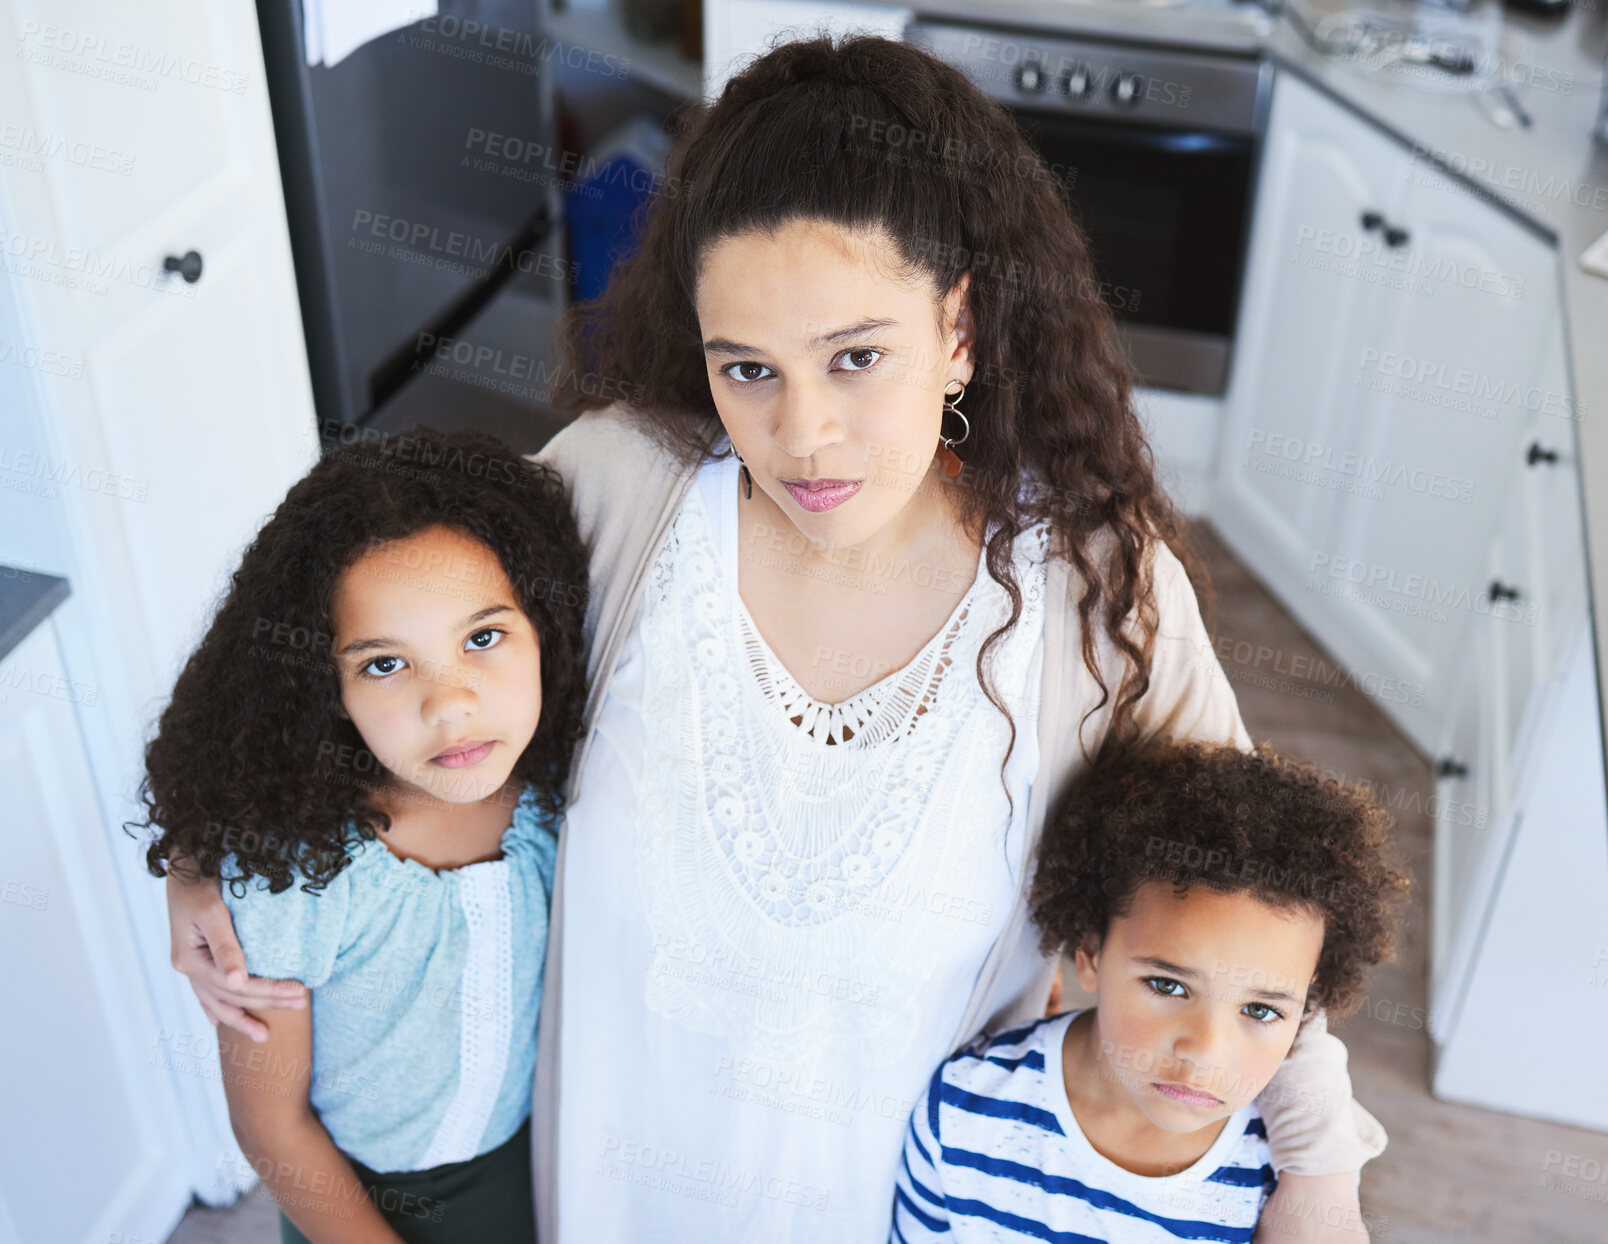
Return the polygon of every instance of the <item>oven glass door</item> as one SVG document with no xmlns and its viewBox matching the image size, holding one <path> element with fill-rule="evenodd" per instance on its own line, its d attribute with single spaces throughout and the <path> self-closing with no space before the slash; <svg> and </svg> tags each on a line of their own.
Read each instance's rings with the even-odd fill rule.
<svg viewBox="0 0 1608 1244">
<path fill-rule="evenodd" d="M 1132 337 L 1212 347 L 1224 370 L 1237 312 L 1249 223 L 1248 204 L 1253 175 L 1254 147 L 1251 136 L 1117 124 L 1015 109 L 1017 124 L 1047 162 L 1073 214 L 1089 235 L 1104 298 Z M 1220 388 L 1219 384 L 1178 386 Z"/>
</svg>

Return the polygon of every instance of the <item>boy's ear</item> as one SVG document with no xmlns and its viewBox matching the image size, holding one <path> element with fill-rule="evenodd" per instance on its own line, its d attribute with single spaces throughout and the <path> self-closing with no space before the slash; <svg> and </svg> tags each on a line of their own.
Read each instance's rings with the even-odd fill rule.
<svg viewBox="0 0 1608 1244">
<path fill-rule="evenodd" d="M 1100 946 L 1091 939 L 1086 939 L 1075 951 L 1073 955 L 1078 983 L 1085 992 L 1092 994 L 1097 992 Z"/>
</svg>

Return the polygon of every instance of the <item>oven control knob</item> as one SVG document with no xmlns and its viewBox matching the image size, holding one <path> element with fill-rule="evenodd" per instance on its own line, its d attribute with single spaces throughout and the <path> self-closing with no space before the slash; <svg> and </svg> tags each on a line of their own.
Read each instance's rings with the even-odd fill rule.
<svg viewBox="0 0 1608 1244">
<path fill-rule="evenodd" d="M 1080 65 L 1070 70 L 1063 78 L 1061 84 L 1062 91 L 1066 98 L 1075 101 L 1086 100 L 1092 94 L 1093 85 L 1092 77 L 1087 67 Z"/>
<path fill-rule="evenodd" d="M 1046 88 L 1047 76 L 1041 64 L 1036 61 L 1027 60 L 1020 65 L 1015 74 L 1015 84 L 1020 91 L 1031 93 L 1040 93 Z"/>
<path fill-rule="evenodd" d="M 1118 74 L 1112 86 L 1111 93 L 1113 101 L 1120 105 L 1131 107 L 1137 103 L 1141 95 L 1143 82 L 1139 75 L 1131 73 Z"/>
</svg>

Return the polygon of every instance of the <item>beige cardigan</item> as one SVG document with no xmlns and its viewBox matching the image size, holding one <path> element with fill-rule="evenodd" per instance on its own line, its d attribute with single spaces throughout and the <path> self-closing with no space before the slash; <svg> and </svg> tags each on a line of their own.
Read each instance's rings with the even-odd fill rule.
<svg viewBox="0 0 1608 1244">
<path fill-rule="evenodd" d="M 582 536 L 589 546 L 591 593 L 585 621 L 590 646 L 584 735 L 571 772 L 572 799 L 615 666 L 634 621 L 647 579 L 696 475 L 649 435 L 621 402 L 583 415 L 556 435 L 535 458 L 556 468 L 566 483 Z M 1038 726 L 1040 763 L 1027 810 L 1025 853 L 1034 849 L 1048 809 L 1097 752 L 1109 726 L 1122 671 L 1121 657 L 1103 636 L 1096 649 L 1111 697 L 1084 725 L 1082 748 L 1077 741 L 1078 721 L 1101 694 L 1083 662 L 1070 563 L 1055 557 L 1047 562 L 1043 670 Z M 1231 687 L 1212 651 L 1187 574 L 1172 552 L 1158 542 L 1154 569 L 1159 618 L 1149 689 L 1136 705 L 1136 719 L 1145 737 L 1199 738 L 1252 747 Z M 1270 1132 L 1299 1137 L 1303 1173 L 1354 1170 L 1384 1147 L 1384 1132 L 1366 1111 L 1352 1103 L 1353 1136 L 1340 1100 L 1321 1117 L 1309 1104 L 1350 1094 L 1343 1047 L 1320 1019 L 1307 1024 L 1274 1083 L 1289 1089 L 1290 1115 L 1259 1099 Z M 535 1077 L 532 1129 L 538 1239 L 556 1241 L 556 1131 L 558 1088 L 558 1022 L 562 1006 L 563 881 L 566 837 L 561 835 L 555 876 Z M 995 1029 L 1043 1015 L 1056 968 L 1050 958 L 1026 990 L 1011 997 L 998 996 L 1000 971 L 1024 938 L 1034 937 L 1025 899 L 1032 869 L 1024 869 L 1022 886 L 1003 932 L 987 958 L 951 1046 L 957 1048 L 981 1028 Z M 606 982 L 583 982 L 581 987 L 608 987 Z"/>
</svg>

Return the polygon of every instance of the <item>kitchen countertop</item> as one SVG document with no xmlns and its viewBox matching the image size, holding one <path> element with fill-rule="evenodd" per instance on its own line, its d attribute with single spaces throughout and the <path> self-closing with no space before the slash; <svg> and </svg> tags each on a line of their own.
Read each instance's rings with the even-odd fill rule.
<svg viewBox="0 0 1608 1244">
<path fill-rule="evenodd" d="M 70 593 L 68 581 L 62 578 L 0 564 L 0 661 L 2 661 L 38 627 Z"/>
<path fill-rule="evenodd" d="M 1510 87 L 1533 122 L 1530 128 L 1497 126 L 1470 94 L 1418 87 L 1384 73 L 1365 74 L 1350 64 L 1312 49 L 1288 16 L 1276 20 L 1247 5 L 1173 6 L 1129 0 L 990 0 L 985 13 L 975 0 L 928 0 L 912 7 L 919 15 L 1054 32 L 1108 35 L 1262 52 L 1393 135 L 1440 174 L 1471 187 L 1556 243 L 1560 267 L 1567 351 L 1576 401 L 1600 702 L 1608 707 L 1608 279 L 1588 273 L 1577 264 L 1580 253 L 1608 229 L 1608 149 L 1591 138 L 1598 109 L 1608 40 L 1608 0 L 1578 0 L 1560 21 L 1507 12 L 1501 16 L 1502 48 L 1521 69 Z M 1353 6 L 1341 0 L 1297 0 L 1309 23 L 1355 7 L 1408 16 L 1415 6 L 1395 0 Z M 1496 0 L 1479 0 L 1483 14 Z"/>
</svg>

